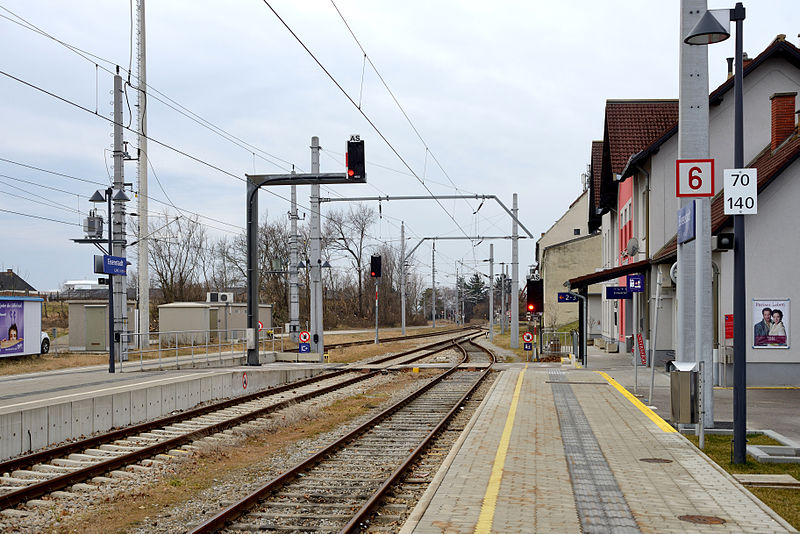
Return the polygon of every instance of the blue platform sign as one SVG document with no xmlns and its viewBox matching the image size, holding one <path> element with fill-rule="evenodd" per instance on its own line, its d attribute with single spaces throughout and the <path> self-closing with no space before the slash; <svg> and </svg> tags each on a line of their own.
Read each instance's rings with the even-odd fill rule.
<svg viewBox="0 0 800 534">
<path fill-rule="evenodd" d="M 682 244 L 692 240 L 695 238 L 695 206 L 694 202 L 692 202 L 678 209 L 677 216 L 678 225 L 677 232 L 677 243 Z"/>
<path fill-rule="evenodd" d="M 578 302 L 578 299 L 577 295 L 567 292 L 558 292 L 558 303 Z"/>
<path fill-rule="evenodd" d="M 610 286 L 606 288 L 606 299 L 632 299 L 632 294 L 627 287 L 623 286 Z"/>
<path fill-rule="evenodd" d="M 631 274 L 627 276 L 627 286 L 628 290 L 632 293 L 644 291 L 644 274 Z"/>
<path fill-rule="evenodd" d="M 310 343 L 299 343 L 298 353 L 310 353 L 311 351 Z"/>
<path fill-rule="evenodd" d="M 103 271 L 105 274 L 118 275 L 126 275 L 127 262 L 126 258 L 107 255 L 103 255 Z"/>
<path fill-rule="evenodd" d="M 532 351 L 532 343 L 530 342 L 525 342 L 524 345 L 524 350 L 527 351 Z"/>
</svg>

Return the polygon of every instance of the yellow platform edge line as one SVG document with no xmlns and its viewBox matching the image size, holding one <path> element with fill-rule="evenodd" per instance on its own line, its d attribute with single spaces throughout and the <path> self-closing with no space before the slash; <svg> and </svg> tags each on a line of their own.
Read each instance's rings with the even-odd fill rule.
<svg viewBox="0 0 800 534">
<path fill-rule="evenodd" d="M 800 386 L 749 386 L 745 389 L 750 390 L 795 390 L 800 389 Z M 734 387 L 724 386 L 714 386 L 714 390 L 732 390 Z"/>
<path fill-rule="evenodd" d="M 528 364 L 520 373 L 517 380 L 512 400 L 494 462 L 485 494 L 482 502 L 481 511 L 474 532 L 478 534 L 487 534 L 491 532 L 499 490 L 511 434 L 513 427 L 524 375 Z"/>
<path fill-rule="evenodd" d="M 601 371 L 595 371 L 608 381 L 610 385 L 617 389 L 621 393 L 645 415 L 655 423 L 659 428 L 665 432 L 677 432 L 675 428 L 673 427 L 662 418 L 645 405 L 637 398 L 606 373 Z"/>
</svg>

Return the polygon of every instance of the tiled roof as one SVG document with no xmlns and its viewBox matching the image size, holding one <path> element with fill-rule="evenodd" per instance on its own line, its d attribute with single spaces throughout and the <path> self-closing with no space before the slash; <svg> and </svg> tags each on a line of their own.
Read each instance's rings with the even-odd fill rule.
<svg viewBox="0 0 800 534">
<path fill-rule="evenodd" d="M 602 223 L 602 219 L 598 211 L 601 205 L 601 182 L 603 154 L 603 141 L 593 141 L 591 153 L 590 188 L 588 222 L 588 229 L 591 234 L 598 229 Z"/>
<path fill-rule="evenodd" d="M 11 270 L 8 270 L 4 272 L 0 272 L 0 290 L 7 291 L 36 291 L 36 289 Z"/>
<path fill-rule="evenodd" d="M 631 155 L 635 154 L 644 149 L 673 127 L 674 123 L 678 120 L 678 101 L 674 99 L 668 100 L 608 100 L 606 106 L 606 121 L 611 160 L 611 172 L 617 174 L 621 173 Z"/>
<path fill-rule="evenodd" d="M 743 70 L 743 77 L 746 77 L 768 59 L 775 57 L 782 57 L 798 68 L 800 68 L 800 50 L 789 42 L 785 40 L 785 35 L 778 35 L 767 48 L 763 51 L 755 58 L 745 63 Z M 731 76 L 709 95 L 709 100 L 711 105 L 717 105 L 724 99 L 724 95 L 733 88 L 734 78 Z"/>
<path fill-rule="evenodd" d="M 602 165 L 603 141 L 592 141 L 591 157 L 592 191 L 592 196 L 591 203 L 593 207 L 599 206 L 600 195 L 599 196 Z"/>
<path fill-rule="evenodd" d="M 744 62 L 743 77 L 746 77 L 768 59 L 776 57 L 782 57 L 800 69 L 800 49 L 785 40 L 785 35 L 779 35 L 770 45 L 755 58 Z M 670 137 L 678 132 L 678 119 L 676 113 L 675 120 L 670 129 L 666 130 L 663 135 L 657 138 L 640 152 L 631 153 L 630 158 L 622 172 L 624 178 L 630 176 L 634 173 L 633 165 L 645 159 Z M 730 77 L 709 95 L 709 105 L 717 105 L 723 100 L 725 95 L 733 86 L 734 77 Z"/>
<path fill-rule="evenodd" d="M 758 192 L 760 193 L 790 165 L 800 157 L 800 134 L 796 131 L 794 135 L 786 141 L 775 151 L 770 150 L 769 145 L 748 164 L 746 168 L 756 168 L 758 172 Z M 724 189 L 713 198 L 711 205 L 711 230 L 714 235 L 731 223 L 731 216 L 724 215 Z M 675 257 L 677 249 L 676 237 L 673 237 L 658 251 L 653 256 L 653 262 L 662 262 L 667 261 Z"/>
<path fill-rule="evenodd" d="M 615 208 L 618 184 L 614 179 L 614 174 L 621 174 L 632 155 L 637 154 L 668 133 L 678 119 L 678 101 L 674 99 L 663 100 L 608 100 L 606 104 L 600 197 L 600 206 L 604 208 Z"/>
</svg>

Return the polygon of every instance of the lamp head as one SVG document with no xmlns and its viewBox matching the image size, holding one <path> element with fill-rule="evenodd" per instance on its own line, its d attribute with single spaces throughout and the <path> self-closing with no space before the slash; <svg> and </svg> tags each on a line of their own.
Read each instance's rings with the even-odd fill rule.
<svg viewBox="0 0 800 534">
<path fill-rule="evenodd" d="M 96 190 L 89 200 L 90 202 L 97 203 L 106 202 L 105 195 L 102 191 L 98 190 Z"/>
<path fill-rule="evenodd" d="M 123 189 L 120 189 L 116 191 L 112 197 L 112 200 L 126 202 L 130 200 L 130 199 L 125 193 Z"/>
<path fill-rule="evenodd" d="M 685 38 L 684 43 L 692 45 L 705 45 L 720 42 L 730 37 L 729 22 L 730 24 L 730 10 L 722 9 L 724 10 L 707 10 Z M 723 15 L 728 15 L 720 17 L 716 14 Z"/>
</svg>

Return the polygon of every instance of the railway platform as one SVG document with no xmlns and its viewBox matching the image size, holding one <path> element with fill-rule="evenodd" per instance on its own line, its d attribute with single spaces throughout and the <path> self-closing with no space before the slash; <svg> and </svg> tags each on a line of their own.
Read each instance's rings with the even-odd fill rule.
<svg viewBox="0 0 800 534">
<path fill-rule="evenodd" d="M 403 534 L 577 532 L 797 532 L 794 529 L 606 373 L 559 364 L 507 364 L 402 530 Z"/>
</svg>

